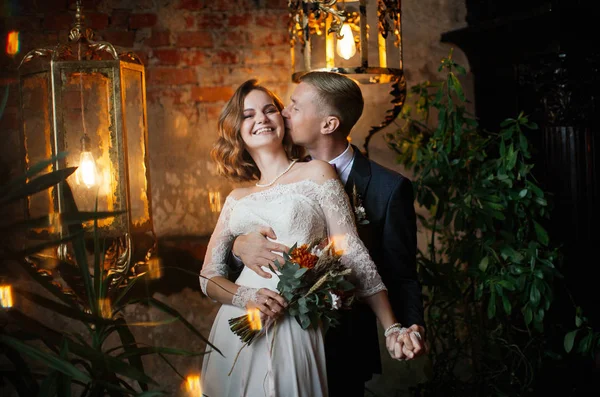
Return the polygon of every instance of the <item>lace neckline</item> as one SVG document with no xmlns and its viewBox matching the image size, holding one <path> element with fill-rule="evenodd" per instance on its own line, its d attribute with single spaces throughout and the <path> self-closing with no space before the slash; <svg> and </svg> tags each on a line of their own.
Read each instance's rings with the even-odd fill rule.
<svg viewBox="0 0 600 397">
<path fill-rule="evenodd" d="M 295 185 L 299 185 L 305 183 L 322 187 L 339 179 L 336 178 L 332 178 L 320 184 L 310 179 L 305 179 L 294 182 L 287 183 L 283 184 L 276 184 L 266 189 L 251 193 L 239 198 L 235 198 L 230 195 L 226 199 L 231 200 L 234 202 L 238 202 L 250 197 L 257 196 L 266 195 L 275 191 L 279 191 Z"/>
</svg>

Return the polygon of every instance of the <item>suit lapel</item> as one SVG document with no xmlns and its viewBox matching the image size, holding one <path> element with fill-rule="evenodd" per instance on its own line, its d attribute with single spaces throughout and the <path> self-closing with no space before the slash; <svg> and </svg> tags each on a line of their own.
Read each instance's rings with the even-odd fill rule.
<svg viewBox="0 0 600 397">
<path fill-rule="evenodd" d="M 361 197 L 365 198 L 365 193 L 369 185 L 371 177 L 371 172 L 369 160 L 363 155 L 357 147 L 353 145 L 354 153 L 354 162 L 346 184 L 345 189 L 350 198 L 352 198 L 352 194 L 353 186 L 356 185 L 357 192 Z"/>
</svg>

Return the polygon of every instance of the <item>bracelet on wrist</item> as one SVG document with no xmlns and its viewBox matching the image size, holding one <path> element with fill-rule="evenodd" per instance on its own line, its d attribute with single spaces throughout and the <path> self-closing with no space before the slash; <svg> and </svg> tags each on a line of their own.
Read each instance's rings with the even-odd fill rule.
<svg viewBox="0 0 600 397">
<path fill-rule="evenodd" d="M 401 323 L 395 323 L 391 325 L 384 331 L 384 336 L 387 337 L 393 332 L 398 331 L 399 331 L 403 328 L 402 327 Z"/>
</svg>

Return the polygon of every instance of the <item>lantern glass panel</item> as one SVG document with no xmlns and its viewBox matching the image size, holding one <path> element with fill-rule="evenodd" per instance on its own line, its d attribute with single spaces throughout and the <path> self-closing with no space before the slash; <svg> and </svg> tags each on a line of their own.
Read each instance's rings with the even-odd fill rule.
<svg viewBox="0 0 600 397">
<path fill-rule="evenodd" d="M 91 154 L 95 163 L 94 185 L 89 186 L 79 180 L 77 174 L 72 174 L 67 180 L 72 190 L 79 211 L 95 211 L 97 198 L 97 211 L 110 211 L 119 210 L 115 193 L 118 189 L 119 171 L 115 166 L 115 159 L 111 159 L 111 149 L 114 145 L 115 128 L 113 99 L 109 94 L 112 90 L 113 70 L 108 69 L 82 70 L 61 69 L 60 98 L 62 105 L 64 149 L 67 150 L 66 167 L 76 166 L 81 168 L 82 150 L 87 149 Z M 110 225 L 114 222 L 114 218 L 98 220 L 99 227 L 105 227 Z M 88 139 L 86 147 L 81 146 L 84 133 Z"/>
<path fill-rule="evenodd" d="M 33 165 L 53 157 L 53 146 L 51 129 L 52 121 L 49 93 L 49 75 L 46 71 L 23 76 L 21 84 L 21 94 L 22 118 L 24 134 L 25 160 L 27 169 Z M 53 188 L 31 195 L 27 202 L 27 212 L 30 217 L 35 218 L 55 212 L 53 202 Z M 51 169 L 50 165 L 43 173 L 48 173 Z"/>
<path fill-rule="evenodd" d="M 125 130 L 128 164 L 130 210 L 131 224 L 135 229 L 144 226 L 148 226 L 150 219 L 150 213 L 148 193 L 146 154 L 146 124 L 144 88 L 144 76 L 142 67 L 134 65 L 125 66 L 122 62 L 121 71 Z"/>
</svg>

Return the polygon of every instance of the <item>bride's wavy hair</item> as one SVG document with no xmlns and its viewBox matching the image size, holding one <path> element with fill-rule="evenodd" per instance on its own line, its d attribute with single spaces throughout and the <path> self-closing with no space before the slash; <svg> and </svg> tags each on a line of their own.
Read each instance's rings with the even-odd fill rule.
<svg viewBox="0 0 600 397">
<path fill-rule="evenodd" d="M 244 101 L 247 95 L 254 90 L 260 90 L 270 96 L 279 112 L 284 108 L 283 102 L 271 91 L 258 83 L 257 79 L 251 79 L 241 84 L 226 104 L 218 120 L 218 138 L 211 151 L 211 157 L 216 164 L 218 173 L 236 182 L 244 182 L 260 179 L 260 172 L 256 164 L 246 149 L 240 131 L 243 120 Z M 289 159 L 301 158 L 304 152 L 303 148 L 292 143 L 289 133 L 285 132 L 283 142 L 283 147 Z"/>
</svg>

